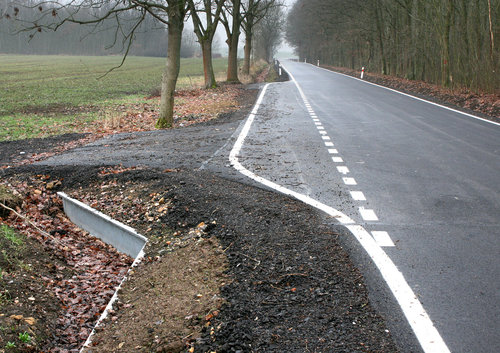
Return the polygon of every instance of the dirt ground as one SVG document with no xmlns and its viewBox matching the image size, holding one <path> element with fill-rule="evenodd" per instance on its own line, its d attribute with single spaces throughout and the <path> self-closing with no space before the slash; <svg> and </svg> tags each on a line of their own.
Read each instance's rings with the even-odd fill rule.
<svg viewBox="0 0 500 353">
<path fill-rule="evenodd" d="M 337 234 L 316 211 L 294 200 L 259 188 L 230 171 L 218 155 L 252 107 L 258 87 L 249 86 L 238 93 L 239 111 L 222 114 L 215 120 L 189 118 L 185 127 L 165 131 L 143 132 L 135 125 L 132 133 L 110 135 L 100 141 L 97 134 L 72 134 L 43 139 L 0 142 L 0 184 L 11 193 L 14 189 L 18 199 L 9 201 L 0 193 L 0 201 L 18 213 L 2 208 L 0 222 L 16 230 L 21 240 L 2 234 L 0 264 L 0 352 L 77 352 L 132 262 L 75 227 L 65 218 L 56 191 L 62 191 L 135 228 L 149 239 L 144 260 L 130 272 L 119 293 L 119 300 L 102 326 L 98 328 L 88 352 L 397 352 L 390 333 L 383 320 L 371 306 L 362 275 L 353 265 Z"/>
<path fill-rule="evenodd" d="M 224 179 L 205 171 L 164 171 L 149 169 L 128 170 L 79 167 L 75 176 L 75 168 L 29 167 L 15 172 L 15 178 L 41 172 L 45 174 L 50 171 L 51 179 L 62 180 L 62 189 L 120 220 L 132 225 L 152 240 L 146 258 L 133 272 L 120 293 L 120 303 L 94 339 L 95 345 L 87 351 L 98 352 L 178 352 L 185 351 L 208 352 L 271 352 L 337 351 L 342 352 L 379 352 L 396 351 L 384 322 L 371 307 L 361 274 L 352 265 L 347 254 L 338 243 L 337 237 L 314 211 L 298 202 L 255 187 Z"/>
</svg>

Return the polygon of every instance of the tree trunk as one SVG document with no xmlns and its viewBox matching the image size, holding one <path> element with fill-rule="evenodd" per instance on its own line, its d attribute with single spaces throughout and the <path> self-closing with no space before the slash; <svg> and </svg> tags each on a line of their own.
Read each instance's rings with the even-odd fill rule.
<svg viewBox="0 0 500 353">
<path fill-rule="evenodd" d="M 377 2 L 375 5 L 375 14 L 377 33 L 377 37 L 379 44 L 380 53 L 382 64 L 382 74 L 387 74 L 387 65 L 384 47 L 383 33 L 382 22 L 381 16 L 382 16 L 381 12 L 379 8 L 380 4 Z"/>
<path fill-rule="evenodd" d="M 202 49 L 203 63 L 205 79 L 205 88 L 209 89 L 211 88 L 215 88 L 217 85 L 213 68 L 212 57 L 212 39 L 205 39 L 202 43 Z"/>
<path fill-rule="evenodd" d="M 490 53 L 490 59 L 494 67 L 496 68 L 497 64 L 494 59 L 494 35 L 493 30 L 492 17 L 491 0 L 488 0 L 488 19 L 489 25 Z"/>
<path fill-rule="evenodd" d="M 243 74 L 248 75 L 250 74 L 250 63 L 251 59 L 252 39 L 252 35 L 251 31 L 249 34 L 247 31 L 245 39 L 244 53 L 244 57 Z"/>
<path fill-rule="evenodd" d="M 155 127 L 160 128 L 168 128 L 173 126 L 174 95 L 180 68 L 180 49 L 181 47 L 183 24 L 184 26 L 183 17 L 173 8 L 172 13 L 169 12 L 168 42 L 166 66 L 163 74 L 161 86 L 160 115 Z"/>
<path fill-rule="evenodd" d="M 240 15 L 240 6 L 241 0 L 234 0 L 233 5 L 232 32 L 228 39 L 228 44 L 229 48 L 228 57 L 227 80 L 228 82 L 239 83 L 238 74 L 238 61 L 237 63 L 238 46 L 240 31 L 241 20 Z"/>
<path fill-rule="evenodd" d="M 442 77 L 441 81 L 443 87 L 449 87 L 451 83 L 450 60 L 450 34 L 452 18 L 453 5 L 452 0 L 447 0 L 445 7 L 445 19 L 443 31 L 442 46 L 442 55 L 441 59 L 442 71 Z"/>
</svg>

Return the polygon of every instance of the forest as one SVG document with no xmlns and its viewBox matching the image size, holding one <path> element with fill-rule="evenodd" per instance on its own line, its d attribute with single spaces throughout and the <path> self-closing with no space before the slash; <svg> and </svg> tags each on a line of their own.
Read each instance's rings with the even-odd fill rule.
<svg viewBox="0 0 500 353">
<path fill-rule="evenodd" d="M 500 14 L 500 1 L 494 0 L 297 0 L 288 16 L 286 34 L 287 41 L 295 48 L 300 60 L 316 63 L 318 59 L 322 64 L 349 68 L 359 70 L 364 66 L 368 71 L 439 84 L 445 87 L 462 88 L 486 92 L 496 92 L 499 88 L 499 32 L 498 21 Z"/>
</svg>

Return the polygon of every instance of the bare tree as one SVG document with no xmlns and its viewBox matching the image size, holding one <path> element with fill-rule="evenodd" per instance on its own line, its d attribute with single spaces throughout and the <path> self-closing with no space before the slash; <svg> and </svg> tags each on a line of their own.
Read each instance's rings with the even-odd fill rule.
<svg viewBox="0 0 500 353">
<path fill-rule="evenodd" d="M 229 0 L 225 6 L 225 11 L 222 12 L 221 22 L 223 23 L 226 33 L 227 38 L 226 42 L 228 45 L 228 56 L 227 79 L 228 82 L 239 82 L 238 75 L 238 65 L 237 58 L 239 37 L 241 33 L 241 24 L 242 20 L 241 7 L 241 0 Z"/>
<path fill-rule="evenodd" d="M 57 32 L 43 33 L 38 33 L 35 40 L 28 41 L 30 32 L 18 32 L 24 28 L 21 22 L 16 20 L 21 17 L 27 22 L 34 22 L 39 19 L 40 14 L 39 10 L 33 11 L 25 11 L 21 6 L 17 6 L 19 12 L 14 11 L 15 5 L 9 0 L 0 0 L 0 13 L 5 12 L 5 16 L 0 15 L 0 52 L 5 53 L 28 54 L 47 54 L 100 55 L 119 54 L 127 45 L 123 34 L 128 32 L 133 24 L 133 19 L 138 15 L 131 12 L 121 14 L 122 29 L 117 33 L 116 23 L 111 19 L 90 27 L 68 22 L 59 28 Z M 130 49 L 129 53 L 133 55 L 150 56 L 165 56 L 167 48 L 167 35 L 166 26 L 151 16 L 147 16 L 134 33 L 134 42 Z M 80 9 L 79 14 L 81 19 L 93 20 L 101 9 L 89 9 Z M 47 20 L 54 21 L 53 17 Z M 46 10 L 51 8 L 48 4 Z"/>
<path fill-rule="evenodd" d="M 216 88 L 216 83 L 212 60 L 212 48 L 214 36 L 220 19 L 224 4 L 227 0 L 203 0 L 201 4 L 197 5 L 194 0 L 188 0 L 194 27 L 194 30 L 202 49 L 203 63 L 206 88 Z M 204 13 L 204 23 L 198 13 Z"/>
<path fill-rule="evenodd" d="M 150 16 L 168 27 L 168 43 L 166 64 L 162 78 L 161 87 L 160 116 L 156 124 L 158 128 L 172 127 L 173 123 L 174 93 L 180 68 L 180 51 L 185 17 L 188 11 L 187 0 L 164 0 L 160 1 L 150 0 L 73 0 L 68 2 L 48 1 L 36 1 L 25 1 L 16 6 L 12 7 L 13 15 L 23 24 L 22 31 L 31 31 L 31 38 L 38 32 L 49 30 L 56 31 L 66 24 L 71 23 L 97 27 L 105 22 L 113 21 L 115 30 L 115 41 L 121 35 L 125 44 L 125 49 L 121 65 L 124 63 L 139 27 Z M 31 15 L 28 20 L 19 15 L 21 5 L 28 13 L 36 11 L 39 15 L 34 21 Z M 92 13 L 92 19 L 81 15 Z"/>
<path fill-rule="evenodd" d="M 245 34 L 244 56 L 244 60 L 242 72 L 247 75 L 249 74 L 250 66 L 250 62 L 252 50 L 254 30 L 255 26 L 264 18 L 271 9 L 283 5 L 278 0 L 247 0 L 242 2 L 242 28 Z"/>
<path fill-rule="evenodd" d="M 272 59 L 282 39 L 282 33 L 285 22 L 285 16 L 283 6 L 274 6 L 269 8 L 266 14 L 259 23 L 255 26 L 255 59 L 263 59 L 269 63 Z"/>
</svg>

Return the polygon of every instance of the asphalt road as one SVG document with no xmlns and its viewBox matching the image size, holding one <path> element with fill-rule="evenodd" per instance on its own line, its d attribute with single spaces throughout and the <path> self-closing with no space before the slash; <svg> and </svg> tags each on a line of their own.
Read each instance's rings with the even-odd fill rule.
<svg viewBox="0 0 500 353">
<path fill-rule="evenodd" d="M 461 114 L 338 74 L 301 63 L 285 62 L 284 66 L 295 78 L 310 104 L 308 108 L 293 81 L 270 85 L 242 149 L 240 161 L 248 170 L 295 191 L 305 194 L 341 211 L 370 232 L 377 231 L 376 235 L 389 237 L 376 239 L 400 271 L 422 304 L 451 352 L 497 352 L 500 343 L 500 126 Z M 371 286 L 372 295 L 397 335 L 396 340 L 403 352 L 418 351 L 419 346 L 387 291 L 375 267 L 353 253 L 360 261 Z"/>
</svg>

